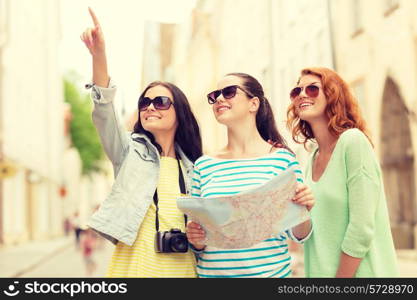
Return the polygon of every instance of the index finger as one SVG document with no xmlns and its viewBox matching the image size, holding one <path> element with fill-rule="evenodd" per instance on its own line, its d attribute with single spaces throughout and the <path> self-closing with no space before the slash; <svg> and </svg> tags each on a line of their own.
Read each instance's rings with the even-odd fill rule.
<svg viewBox="0 0 417 300">
<path fill-rule="evenodd" d="M 89 12 L 93 20 L 94 25 L 96 26 L 100 26 L 98 19 L 92 9 L 89 6 L 88 10 L 89 8 Z"/>
</svg>

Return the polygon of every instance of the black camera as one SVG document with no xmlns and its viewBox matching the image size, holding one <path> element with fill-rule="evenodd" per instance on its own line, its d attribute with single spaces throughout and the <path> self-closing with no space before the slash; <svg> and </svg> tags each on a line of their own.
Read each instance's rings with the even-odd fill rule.
<svg viewBox="0 0 417 300">
<path fill-rule="evenodd" d="M 185 252 L 189 251 L 188 250 L 188 241 L 185 233 L 184 233 L 179 229 L 172 229 L 169 231 L 158 231 L 155 236 L 155 251 L 159 253 Z"/>
</svg>

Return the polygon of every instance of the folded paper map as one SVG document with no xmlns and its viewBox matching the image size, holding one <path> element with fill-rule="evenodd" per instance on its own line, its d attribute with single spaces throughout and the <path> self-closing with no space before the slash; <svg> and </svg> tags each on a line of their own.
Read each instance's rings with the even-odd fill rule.
<svg viewBox="0 0 417 300">
<path fill-rule="evenodd" d="M 297 183 L 293 170 L 288 169 L 261 186 L 232 196 L 227 196 L 207 198 L 199 197 L 177 197 L 177 207 L 192 220 L 200 224 L 206 232 L 206 245 L 218 248 L 227 249 L 248 248 L 266 239 L 276 235 L 309 219 L 309 215 L 305 207 L 295 204 L 291 200 L 294 196 Z"/>
</svg>

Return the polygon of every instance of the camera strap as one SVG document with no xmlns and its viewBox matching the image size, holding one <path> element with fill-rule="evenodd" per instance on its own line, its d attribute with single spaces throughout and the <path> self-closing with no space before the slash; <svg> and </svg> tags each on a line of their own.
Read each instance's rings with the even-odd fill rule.
<svg viewBox="0 0 417 300">
<path fill-rule="evenodd" d="M 178 167 L 179 173 L 179 182 L 180 190 L 181 194 L 186 194 L 185 182 L 184 179 L 182 171 L 178 157 L 177 158 Z M 156 189 L 153 197 L 154 203 L 156 207 L 156 215 L 155 222 L 156 230 L 158 233 L 159 229 L 159 225 L 158 210 L 159 212 L 158 204 L 158 200 L 157 189 Z M 187 217 L 184 213 L 184 216 L 185 224 L 187 224 Z"/>
</svg>

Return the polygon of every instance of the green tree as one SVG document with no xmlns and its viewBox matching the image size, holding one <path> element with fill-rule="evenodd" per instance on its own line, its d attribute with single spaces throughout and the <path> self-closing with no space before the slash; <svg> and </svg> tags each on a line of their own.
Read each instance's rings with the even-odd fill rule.
<svg viewBox="0 0 417 300">
<path fill-rule="evenodd" d="M 103 151 L 98 134 L 92 122 L 91 114 L 92 112 L 92 105 L 88 95 L 81 95 L 74 81 L 73 76 L 66 76 L 64 79 L 64 85 L 65 101 L 70 104 L 72 113 L 72 118 L 70 127 L 70 131 L 73 145 L 79 152 L 82 162 L 82 170 L 83 174 L 89 174 L 92 172 L 100 171 L 99 163 L 103 156 Z"/>
</svg>

